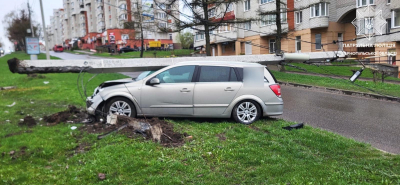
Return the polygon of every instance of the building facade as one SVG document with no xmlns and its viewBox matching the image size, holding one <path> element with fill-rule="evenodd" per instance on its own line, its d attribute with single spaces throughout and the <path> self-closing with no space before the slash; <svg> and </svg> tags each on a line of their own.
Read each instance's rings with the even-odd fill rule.
<svg viewBox="0 0 400 185">
<path fill-rule="evenodd" d="M 393 65 L 400 65 L 396 60 L 400 55 L 400 32 L 400 1 L 390 0 L 282 0 L 281 9 L 286 10 L 281 13 L 282 33 L 281 50 L 288 53 L 296 53 L 332 51 L 344 51 L 349 52 L 359 57 L 375 56 L 370 60 L 383 61 Z M 221 12 L 227 10 L 225 17 L 236 20 L 257 20 L 246 23 L 224 25 L 210 33 L 210 37 L 212 49 L 212 55 L 216 56 L 235 55 L 270 54 L 275 52 L 276 35 L 275 15 L 268 15 L 260 16 L 259 12 L 276 11 L 275 0 L 245 0 L 245 1 L 233 4 L 229 8 L 223 7 L 210 7 L 208 14 L 210 20 L 217 20 L 223 18 Z M 204 33 L 196 32 L 194 47 L 201 50 L 205 44 Z"/>
<path fill-rule="evenodd" d="M 78 47 L 82 49 L 94 49 L 98 46 L 113 43 L 117 44 L 117 47 L 126 47 L 124 46 L 136 47 L 140 46 L 140 32 L 139 25 L 143 26 L 145 45 L 149 45 L 149 41 L 161 41 L 162 47 L 166 48 L 174 43 L 178 42 L 176 38 L 176 33 L 172 33 L 174 21 L 172 16 L 179 17 L 176 10 L 179 10 L 179 3 L 167 7 L 162 1 L 155 2 L 152 0 L 63 0 L 63 9 L 55 9 L 51 18 L 50 26 L 47 30 L 49 37 L 51 47 L 55 45 L 60 45 L 72 47 Z M 110 35 L 114 36 L 115 40 L 110 41 Z"/>
</svg>

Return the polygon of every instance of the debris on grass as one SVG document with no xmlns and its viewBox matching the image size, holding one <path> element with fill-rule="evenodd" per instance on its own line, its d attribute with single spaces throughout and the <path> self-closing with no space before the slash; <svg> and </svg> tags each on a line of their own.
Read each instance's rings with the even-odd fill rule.
<svg viewBox="0 0 400 185">
<path fill-rule="evenodd" d="M 220 139 L 218 140 L 225 141 L 226 139 L 225 134 L 223 133 L 215 135 Z"/>
<path fill-rule="evenodd" d="M 137 119 L 124 116 L 117 116 L 117 120 L 115 125 L 110 125 L 99 123 L 92 124 L 88 124 L 84 126 L 79 128 L 80 130 L 88 133 L 99 134 L 98 138 L 100 139 L 105 137 L 115 132 L 126 136 L 129 138 L 139 137 L 143 137 L 147 140 L 153 140 L 154 142 L 158 142 L 162 145 L 168 147 L 175 147 L 180 146 L 184 144 L 184 138 L 189 135 L 185 134 L 187 133 L 182 134 L 173 130 L 173 124 L 157 118 L 147 119 Z"/>
<path fill-rule="evenodd" d="M 14 86 L 8 86 L 6 87 L 0 87 L 0 90 L 6 90 L 15 89 L 18 87 Z"/>
<path fill-rule="evenodd" d="M 8 134 L 3 137 L 6 138 L 14 136 L 19 135 L 23 133 L 32 133 L 32 130 L 28 130 L 24 131 L 20 131 Z"/>
<path fill-rule="evenodd" d="M 78 127 L 74 126 L 73 126 L 72 125 L 71 130 L 74 130 Z"/>
<path fill-rule="evenodd" d="M 98 173 L 98 179 L 101 180 L 105 180 L 106 179 L 106 175 L 103 173 Z"/>
<path fill-rule="evenodd" d="M 41 74 L 37 75 L 39 74 L 34 73 L 32 74 L 28 74 L 28 76 L 27 74 L 28 78 L 35 79 L 33 78 L 43 79 L 47 77 Z"/>
<path fill-rule="evenodd" d="M 69 105 L 67 110 L 59 112 L 49 116 L 44 116 L 43 120 L 49 124 L 47 125 L 55 125 L 64 122 L 64 123 L 68 122 L 73 123 L 77 123 L 81 122 L 86 119 L 87 115 L 86 112 L 81 110 L 74 106 L 70 105 Z"/>
<path fill-rule="evenodd" d="M 43 83 L 47 85 L 48 83 L 49 85 L 49 81 L 44 81 Z"/>
<path fill-rule="evenodd" d="M 291 131 L 289 130 L 296 129 L 300 129 L 304 127 L 304 123 L 300 123 L 298 124 L 293 125 L 284 127 L 281 128 Z"/>
<path fill-rule="evenodd" d="M 11 105 L 7 105 L 7 107 L 13 107 L 16 103 L 17 102 L 13 102 Z"/>
<path fill-rule="evenodd" d="M 21 126 L 25 126 L 32 127 L 37 125 L 36 121 L 35 120 L 32 116 L 27 116 L 18 124 Z"/>
</svg>

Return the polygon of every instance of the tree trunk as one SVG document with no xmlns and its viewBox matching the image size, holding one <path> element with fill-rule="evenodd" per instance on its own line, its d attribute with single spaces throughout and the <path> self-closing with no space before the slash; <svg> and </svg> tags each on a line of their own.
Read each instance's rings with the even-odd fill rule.
<svg viewBox="0 0 400 185">
<path fill-rule="evenodd" d="M 204 14 L 204 18 L 206 21 L 204 23 L 205 36 L 206 44 L 206 54 L 207 56 L 211 56 L 211 46 L 210 44 L 209 25 L 207 21 L 208 21 L 208 4 L 203 2 L 203 8 Z"/>
<path fill-rule="evenodd" d="M 281 36 L 282 32 L 281 23 L 281 19 L 280 21 L 281 17 L 280 14 L 281 10 L 280 5 L 281 1 L 280 0 L 276 0 L 276 24 L 277 28 L 276 43 L 275 52 L 277 55 L 281 53 Z"/>
</svg>

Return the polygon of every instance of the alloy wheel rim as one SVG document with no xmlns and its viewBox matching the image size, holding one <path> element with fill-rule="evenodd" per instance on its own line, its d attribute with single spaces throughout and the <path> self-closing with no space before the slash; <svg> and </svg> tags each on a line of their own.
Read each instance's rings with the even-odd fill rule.
<svg viewBox="0 0 400 185">
<path fill-rule="evenodd" d="M 110 111 L 109 109 L 110 114 L 122 115 L 127 116 L 129 117 L 131 114 L 131 108 L 129 104 L 123 101 L 118 101 L 114 102 L 110 107 Z"/>
<path fill-rule="evenodd" d="M 256 105 L 251 102 L 244 102 L 240 104 L 237 109 L 237 116 L 239 120 L 245 123 L 249 123 L 255 120 L 257 116 L 257 109 Z"/>
</svg>

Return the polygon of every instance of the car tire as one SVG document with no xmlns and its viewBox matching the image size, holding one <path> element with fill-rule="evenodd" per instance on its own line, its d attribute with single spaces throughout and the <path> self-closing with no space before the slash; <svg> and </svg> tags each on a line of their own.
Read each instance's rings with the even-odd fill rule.
<svg viewBox="0 0 400 185">
<path fill-rule="evenodd" d="M 113 114 L 122 115 L 134 118 L 135 116 L 136 118 L 136 110 L 134 104 L 129 99 L 121 97 L 115 97 L 117 98 L 113 98 L 109 101 L 107 101 L 105 108 L 105 112 L 108 116 L 108 114 Z M 127 111 L 130 110 L 130 112 Z"/>
<path fill-rule="evenodd" d="M 241 101 L 235 105 L 232 112 L 232 116 L 236 122 L 241 123 L 247 125 L 251 124 L 256 121 L 260 118 L 262 114 L 262 110 L 258 103 L 252 100 L 244 100 L 242 101 Z"/>
</svg>

